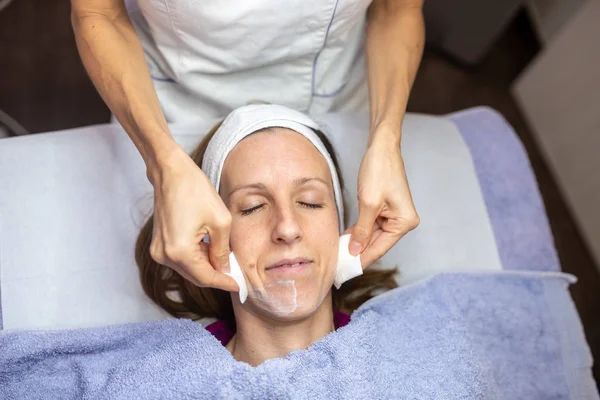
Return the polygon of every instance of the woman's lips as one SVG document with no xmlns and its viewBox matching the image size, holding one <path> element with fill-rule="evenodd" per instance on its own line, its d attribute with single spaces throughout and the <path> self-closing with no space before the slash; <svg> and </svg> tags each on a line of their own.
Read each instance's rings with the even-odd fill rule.
<svg viewBox="0 0 600 400">
<path fill-rule="evenodd" d="M 284 259 L 277 262 L 266 268 L 265 271 L 272 273 L 295 273 L 306 269 L 313 264 L 311 260 L 304 258 L 295 258 L 293 259 Z"/>
</svg>

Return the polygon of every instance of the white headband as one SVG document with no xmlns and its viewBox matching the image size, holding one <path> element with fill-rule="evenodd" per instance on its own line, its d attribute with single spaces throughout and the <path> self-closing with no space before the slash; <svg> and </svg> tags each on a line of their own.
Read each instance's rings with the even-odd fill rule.
<svg viewBox="0 0 600 400">
<path fill-rule="evenodd" d="M 322 155 L 328 163 L 333 184 L 334 195 L 337 208 L 340 232 L 344 232 L 344 212 L 342 192 L 341 187 L 335 166 L 331 157 L 324 145 L 314 130 L 319 130 L 317 123 L 307 116 L 301 113 L 279 105 L 259 104 L 261 105 L 248 105 L 236 109 L 229 114 L 211 139 L 204 155 L 201 168 L 218 192 L 224 163 L 228 155 L 242 139 L 259 130 L 272 127 L 281 127 L 291 129 L 308 139 Z"/>
</svg>

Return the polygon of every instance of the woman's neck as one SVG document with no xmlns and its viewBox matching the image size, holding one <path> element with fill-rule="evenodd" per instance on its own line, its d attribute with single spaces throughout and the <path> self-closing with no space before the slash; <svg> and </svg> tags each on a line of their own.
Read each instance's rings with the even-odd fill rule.
<svg viewBox="0 0 600 400">
<path fill-rule="evenodd" d="M 235 335 L 226 346 L 236 360 L 245 362 L 253 366 L 257 366 L 269 359 L 283 357 L 293 351 L 307 348 L 313 343 L 335 330 L 331 297 L 329 294 L 315 312 L 307 318 L 295 321 L 279 321 L 271 320 L 267 321 L 262 317 L 247 310 L 236 310 L 236 320 L 237 330 Z"/>
</svg>

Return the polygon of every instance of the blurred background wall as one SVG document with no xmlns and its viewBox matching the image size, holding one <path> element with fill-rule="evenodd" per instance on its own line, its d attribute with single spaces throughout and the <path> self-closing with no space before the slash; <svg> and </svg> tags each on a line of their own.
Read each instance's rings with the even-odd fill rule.
<svg viewBox="0 0 600 400">
<path fill-rule="evenodd" d="M 444 114 L 478 105 L 488 105 L 501 112 L 512 125 L 526 147 L 542 193 L 563 270 L 578 276 L 579 282 L 570 288 L 585 327 L 587 338 L 596 359 L 600 360 L 600 216 L 600 204 L 600 116 L 600 0 L 426 0 L 424 9 L 428 43 L 409 102 L 408 111 L 435 114 Z M 0 0 L 0 31 L 0 108 L 25 130 L 35 133 L 109 122 L 110 113 L 87 78 L 77 53 L 70 23 L 70 6 L 68 0 L 14 0 L 11 5 L 5 0 Z M 9 130 L 0 126 L 0 139 Z M 599 381 L 600 369 L 596 364 L 595 375 Z M 12 130 L 22 129 L 13 123 Z"/>
</svg>

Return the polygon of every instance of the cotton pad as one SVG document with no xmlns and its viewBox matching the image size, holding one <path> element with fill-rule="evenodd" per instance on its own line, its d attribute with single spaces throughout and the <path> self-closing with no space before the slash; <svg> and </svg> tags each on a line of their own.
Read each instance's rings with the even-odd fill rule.
<svg viewBox="0 0 600 400">
<path fill-rule="evenodd" d="M 231 276 L 235 280 L 239 287 L 239 293 L 240 301 L 242 304 L 246 301 L 248 294 L 248 288 L 245 279 L 238 261 L 233 252 L 231 252 L 229 256 L 230 272 L 224 274 Z"/>
<path fill-rule="evenodd" d="M 348 234 L 340 237 L 338 255 L 338 260 L 334 282 L 335 287 L 339 289 L 343 283 L 355 277 L 363 274 L 363 271 L 360 259 L 360 255 L 354 257 L 349 250 L 349 242 L 352 235 Z"/>
</svg>

